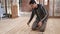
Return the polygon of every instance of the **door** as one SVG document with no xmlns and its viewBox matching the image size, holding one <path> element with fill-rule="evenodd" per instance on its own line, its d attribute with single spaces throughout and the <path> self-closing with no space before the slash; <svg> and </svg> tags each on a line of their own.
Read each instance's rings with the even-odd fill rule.
<svg viewBox="0 0 60 34">
<path fill-rule="evenodd" d="M 49 16 L 52 17 L 59 17 L 60 19 L 60 3 L 59 5 L 60 1 L 60 0 L 49 0 Z"/>
<path fill-rule="evenodd" d="M 60 17 L 60 0 L 54 0 L 54 17 Z"/>
</svg>

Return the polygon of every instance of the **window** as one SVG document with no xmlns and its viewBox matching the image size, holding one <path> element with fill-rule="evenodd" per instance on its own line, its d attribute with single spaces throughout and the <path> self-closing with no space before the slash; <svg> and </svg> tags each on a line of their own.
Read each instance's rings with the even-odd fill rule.
<svg viewBox="0 0 60 34">
<path fill-rule="evenodd" d="M 48 4 L 48 0 L 44 0 L 44 5 L 47 5 Z"/>
</svg>

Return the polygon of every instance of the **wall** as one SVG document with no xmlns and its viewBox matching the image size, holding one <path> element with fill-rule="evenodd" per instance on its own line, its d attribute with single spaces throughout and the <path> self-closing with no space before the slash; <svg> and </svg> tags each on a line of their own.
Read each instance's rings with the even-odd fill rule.
<svg viewBox="0 0 60 34">
<path fill-rule="evenodd" d="M 31 0 L 22 0 L 22 11 L 28 11 L 28 13 L 31 9 L 31 8 L 29 4 L 29 1 Z"/>
</svg>

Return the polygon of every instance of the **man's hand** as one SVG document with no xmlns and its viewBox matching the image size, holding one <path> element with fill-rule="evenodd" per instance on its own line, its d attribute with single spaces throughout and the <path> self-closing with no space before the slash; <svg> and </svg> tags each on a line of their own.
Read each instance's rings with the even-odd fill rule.
<svg viewBox="0 0 60 34">
<path fill-rule="evenodd" d="M 29 27 L 29 22 L 27 24 Z"/>
<path fill-rule="evenodd" d="M 26 24 L 29 25 L 29 23 Z"/>
<path fill-rule="evenodd" d="M 38 24 L 39 28 L 40 27 L 42 26 L 42 22 L 40 21 Z"/>
</svg>

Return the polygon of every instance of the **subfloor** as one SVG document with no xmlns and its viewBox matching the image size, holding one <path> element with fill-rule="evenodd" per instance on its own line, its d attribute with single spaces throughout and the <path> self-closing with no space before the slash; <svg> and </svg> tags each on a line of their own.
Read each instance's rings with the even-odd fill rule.
<svg viewBox="0 0 60 34">
<path fill-rule="evenodd" d="M 23 17 L 19 17 L 14 19 L 4 19 L 0 20 L 0 34 L 41 34 L 43 33 L 42 32 L 36 31 L 32 31 L 31 28 L 33 21 L 34 23 L 35 17 L 30 24 L 30 28 L 28 25 L 27 27 L 27 23 L 30 17 L 24 16 L 26 17 L 21 16 Z M 49 18 L 47 23 L 45 32 L 42 34 L 55 34 L 60 34 L 60 18 Z"/>
</svg>

